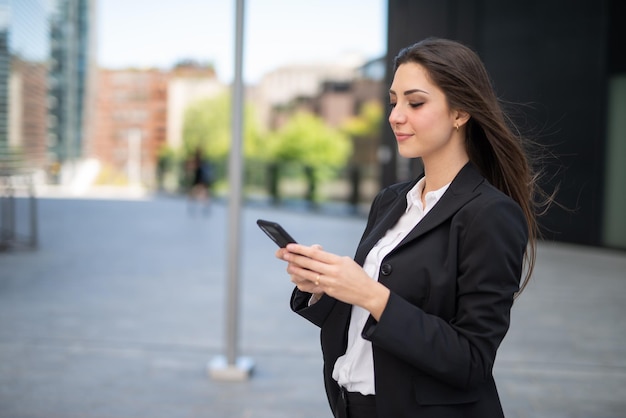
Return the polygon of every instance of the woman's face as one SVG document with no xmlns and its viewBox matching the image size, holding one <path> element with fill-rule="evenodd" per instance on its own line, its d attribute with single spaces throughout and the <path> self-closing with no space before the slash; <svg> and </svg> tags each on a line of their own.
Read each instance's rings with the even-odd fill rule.
<svg viewBox="0 0 626 418">
<path fill-rule="evenodd" d="M 410 158 L 422 157 L 425 162 L 433 157 L 439 157 L 445 159 L 447 153 L 458 151 L 460 136 L 455 128 L 456 117 L 449 107 L 444 92 L 431 82 L 426 71 L 419 63 L 406 63 L 400 65 L 396 71 L 389 93 L 391 110 L 389 117 L 389 122 L 397 140 L 399 152 L 403 157 Z"/>
</svg>

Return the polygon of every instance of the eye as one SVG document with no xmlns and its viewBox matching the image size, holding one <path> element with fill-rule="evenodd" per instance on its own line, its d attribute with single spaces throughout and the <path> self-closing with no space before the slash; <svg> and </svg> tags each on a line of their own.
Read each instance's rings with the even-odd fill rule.
<svg viewBox="0 0 626 418">
<path fill-rule="evenodd" d="M 417 103 L 409 103 L 410 107 L 413 108 L 417 108 L 423 105 L 424 103 L 425 102 L 421 102 Z"/>
<path fill-rule="evenodd" d="M 388 105 L 390 109 L 393 109 L 396 105 L 396 103 L 394 102 L 390 102 Z"/>
</svg>

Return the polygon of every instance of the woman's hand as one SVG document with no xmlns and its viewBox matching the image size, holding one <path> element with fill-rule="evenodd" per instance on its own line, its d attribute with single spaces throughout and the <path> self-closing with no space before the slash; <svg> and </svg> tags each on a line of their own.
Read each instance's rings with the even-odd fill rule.
<svg viewBox="0 0 626 418">
<path fill-rule="evenodd" d="M 290 273 L 291 280 L 296 286 L 299 290 L 305 292 L 310 293 L 316 295 L 316 299 L 319 299 L 324 293 L 321 287 L 317 285 L 314 279 L 312 281 L 310 274 L 308 274 L 305 276 L 299 276 L 295 274 Z M 276 257 L 282 260 L 287 261 L 288 256 L 289 252 L 286 248 L 280 248 L 276 253 Z M 287 269 L 288 273 L 296 267 L 304 267 L 300 266 L 296 266 L 293 262 L 289 262 Z M 316 244 L 310 248 L 317 248 L 321 250 L 322 248 L 321 246 Z"/>
<path fill-rule="evenodd" d="M 277 250 L 276 257 L 288 262 L 287 272 L 291 275 L 291 279 L 301 291 L 312 293 L 318 296 L 323 293 L 349 304 L 353 304 L 362 307 L 367 310 L 378 320 L 384 309 L 389 297 L 389 291 L 386 287 L 369 277 L 362 267 L 349 257 L 337 255 L 324 251 L 320 245 L 306 246 L 298 244 L 290 244 L 285 249 Z"/>
</svg>

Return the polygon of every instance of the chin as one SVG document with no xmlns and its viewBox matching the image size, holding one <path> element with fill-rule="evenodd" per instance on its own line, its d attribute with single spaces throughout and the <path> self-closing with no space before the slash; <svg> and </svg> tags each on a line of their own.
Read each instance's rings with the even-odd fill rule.
<svg viewBox="0 0 626 418">
<path fill-rule="evenodd" d="M 422 156 L 422 153 L 418 152 L 415 150 L 403 148 L 402 146 L 398 146 L 398 154 L 404 158 L 410 159 L 419 158 Z"/>
</svg>

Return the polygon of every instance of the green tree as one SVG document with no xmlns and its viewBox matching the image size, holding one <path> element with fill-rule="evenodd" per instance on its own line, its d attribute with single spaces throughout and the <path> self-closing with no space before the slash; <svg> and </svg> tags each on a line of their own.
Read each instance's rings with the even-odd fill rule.
<svg viewBox="0 0 626 418">
<path fill-rule="evenodd" d="M 368 101 L 362 106 L 358 115 L 347 120 L 342 127 L 342 131 L 354 138 L 375 138 L 380 136 L 381 132 L 381 125 L 383 117 L 383 107 L 379 101 Z"/>
<path fill-rule="evenodd" d="M 351 187 L 351 191 L 349 200 L 356 211 L 360 199 L 360 192 L 362 179 L 364 174 L 365 168 L 377 162 L 377 151 L 382 131 L 382 125 L 384 112 L 382 104 L 378 101 L 368 101 L 361 108 L 359 114 L 346 121 L 340 129 L 352 138 L 355 151 L 352 155 L 350 166 L 348 171 Z"/>
<path fill-rule="evenodd" d="M 231 139 L 231 100 L 229 94 L 224 94 L 213 98 L 201 100 L 189 106 L 185 113 L 183 129 L 183 152 L 186 157 L 192 155 L 198 148 L 202 149 L 204 155 L 213 160 L 225 160 L 230 150 Z M 246 104 L 244 108 L 243 133 L 243 149 L 245 157 L 263 157 L 262 135 L 251 106 Z"/>
<path fill-rule="evenodd" d="M 278 198 L 278 166 L 287 163 L 299 163 L 304 169 L 304 173 L 308 184 L 307 199 L 311 202 L 317 200 L 317 185 L 321 179 L 330 177 L 333 168 L 339 168 L 345 165 L 352 151 L 352 145 L 348 136 L 340 131 L 327 126 L 322 119 L 308 112 L 301 112 L 296 114 L 279 130 L 274 134 L 268 142 L 269 155 L 275 164 L 270 167 L 270 192 L 276 202 Z"/>
<path fill-rule="evenodd" d="M 295 115 L 275 134 L 270 142 L 269 153 L 273 160 L 280 162 L 298 162 L 304 165 L 316 168 L 329 167 L 337 168 L 345 165 L 352 151 L 352 145 L 347 135 L 326 125 L 322 119 L 308 112 L 300 112 Z"/>
</svg>

